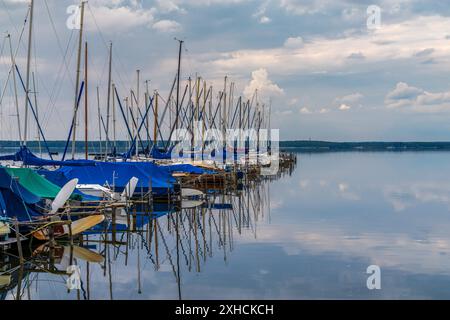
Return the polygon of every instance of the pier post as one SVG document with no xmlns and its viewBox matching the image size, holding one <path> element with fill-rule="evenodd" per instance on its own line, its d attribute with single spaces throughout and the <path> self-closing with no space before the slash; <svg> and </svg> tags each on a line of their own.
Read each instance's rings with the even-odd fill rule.
<svg viewBox="0 0 450 320">
<path fill-rule="evenodd" d="M 23 264 L 24 262 L 22 247 L 21 241 L 21 237 L 19 231 L 19 223 L 17 219 L 15 219 L 14 223 L 15 227 L 15 231 L 17 243 L 18 250 L 20 262 L 20 264 Z"/>
</svg>

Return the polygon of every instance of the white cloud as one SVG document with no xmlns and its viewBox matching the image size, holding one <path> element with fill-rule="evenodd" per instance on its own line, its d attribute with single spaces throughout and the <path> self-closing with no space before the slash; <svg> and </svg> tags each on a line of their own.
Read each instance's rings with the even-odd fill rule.
<svg viewBox="0 0 450 320">
<path fill-rule="evenodd" d="M 28 4 L 31 2 L 28 0 L 5 0 L 5 3 L 8 4 Z"/>
<path fill-rule="evenodd" d="M 167 32 L 169 33 L 178 32 L 181 30 L 181 26 L 178 22 L 171 20 L 161 20 L 153 24 L 153 29 L 154 29 L 161 32 Z"/>
<path fill-rule="evenodd" d="M 251 99 L 256 89 L 258 91 L 258 95 L 264 99 L 266 99 L 275 96 L 279 96 L 284 94 L 284 90 L 280 88 L 277 84 L 273 83 L 268 77 L 268 73 L 266 69 L 261 68 L 252 72 L 252 79 L 249 83 L 244 90 L 244 96 Z"/>
<path fill-rule="evenodd" d="M 284 47 L 292 49 L 295 49 L 302 48 L 304 44 L 304 42 L 303 38 L 299 36 L 300 37 L 290 37 L 285 41 L 284 46 Z"/>
<path fill-rule="evenodd" d="M 138 9 L 127 6 L 110 7 L 104 6 L 95 7 L 91 6 L 97 23 L 100 29 L 105 32 L 113 32 L 122 31 L 133 28 L 142 26 L 146 27 L 150 27 L 154 21 L 154 10 L 148 10 Z M 93 21 L 90 20 L 88 15 L 86 24 L 89 30 L 95 30 L 96 27 Z"/>
<path fill-rule="evenodd" d="M 350 7 L 342 10 L 341 14 L 343 19 L 349 21 L 359 20 L 367 18 L 365 12 L 361 12 L 361 10 L 355 7 Z"/>
<path fill-rule="evenodd" d="M 260 23 L 262 24 L 266 24 L 271 22 L 271 19 L 270 18 L 266 16 L 262 16 L 259 20 Z"/>
<path fill-rule="evenodd" d="M 356 103 L 360 101 L 364 96 L 360 93 L 353 93 L 351 94 L 336 98 L 337 103 L 338 102 L 347 103 Z"/>
<path fill-rule="evenodd" d="M 312 113 L 309 108 L 305 107 L 304 107 L 300 109 L 300 113 L 305 114 L 310 114 Z"/>
<path fill-rule="evenodd" d="M 364 96 L 361 93 L 357 92 L 358 93 L 354 93 L 339 97 L 335 98 L 334 104 L 338 106 L 339 110 L 344 111 L 350 110 L 353 107 L 357 106 L 361 107 L 361 103 L 360 102 Z"/>
<path fill-rule="evenodd" d="M 288 101 L 288 105 L 291 106 L 296 105 L 299 101 L 299 99 L 297 98 L 293 98 Z"/>
<path fill-rule="evenodd" d="M 268 0 L 264 2 L 258 7 L 258 8 L 256 12 L 252 15 L 253 17 L 258 19 L 259 23 L 264 24 L 270 23 L 271 21 L 271 20 L 266 14 L 267 7 L 270 1 Z"/>
<path fill-rule="evenodd" d="M 415 100 L 416 100 L 418 96 L 424 92 L 423 90 L 415 87 L 410 86 L 406 83 L 400 82 L 396 85 L 395 89 L 388 93 L 386 97 L 386 102 L 387 106 L 392 108 L 397 107 L 403 106 L 407 104 L 411 104 Z"/>
<path fill-rule="evenodd" d="M 320 11 L 323 11 L 328 8 L 334 7 L 337 1 L 325 0 L 279 0 L 280 7 L 284 8 L 288 13 L 299 15 L 312 14 L 316 13 Z"/>
<path fill-rule="evenodd" d="M 386 95 L 385 103 L 387 108 L 394 108 L 409 107 L 411 111 L 424 112 L 433 112 L 446 110 L 450 111 L 450 91 L 431 93 L 433 92 L 428 92 L 423 89 L 411 86 L 404 82 L 399 82 L 393 90 Z"/>
<path fill-rule="evenodd" d="M 195 6 L 199 7 L 202 6 L 223 5 L 232 5 L 253 1 L 251 0 L 192 0 L 188 1 L 184 0 L 170 0 L 175 4 L 180 5 L 185 4 L 183 5 Z M 166 0 L 162 0 L 160 1 L 164 1 Z"/>
<path fill-rule="evenodd" d="M 101 30 L 108 33 L 122 31 L 138 27 L 151 27 L 155 20 L 154 14 L 157 12 L 154 8 L 148 9 L 144 9 L 138 4 L 133 2 L 127 3 L 121 0 L 111 1 L 106 1 L 98 0 L 89 4 L 95 17 L 95 21 Z M 88 30 L 96 30 L 96 25 L 90 15 L 86 15 L 86 25 Z"/>
<path fill-rule="evenodd" d="M 157 0 L 158 8 L 162 13 L 171 13 L 175 12 L 180 13 L 186 13 L 186 10 L 182 8 L 177 4 L 173 1 L 169 0 Z"/>
<path fill-rule="evenodd" d="M 339 110 L 344 111 L 350 110 L 351 108 L 351 106 L 345 104 L 341 104 L 339 107 Z"/>
<path fill-rule="evenodd" d="M 389 63 L 400 61 L 411 63 L 417 59 L 416 54 L 425 48 L 434 48 L 433 52 L 429 53 L 428 58 L 433 58 L 436 63 L 427 65 L 428 68 L 450 69 L 450 48 L 444 40 L 450 29 L 450 20 L 445 17 L 437 16 L 421 16 L 398 23 L 383 24 L 383 28 L 365 33 L 353 33 L 331 38 L 319 36 L 313 37 L 304 42 L 301 37 L 293 38 L 287 38 L 283 46 L 273 48 L 240 50 L 218 54 L 212 52 L 209 59 L 205 59 L 205 67 L 214 68 L 224 73 L 240 73 L 262 67 L 279 75 L 289 75 L 308 72 L 312 73 L 323 72 L 329 73 L 338 72 L 349 72 L 355 64 L 355 58 L 359 58 L 358 63 L 359 70 L 370 70 L 384 62 Z M 364 52 L 355 52 L 355 48 L 364 48 Z"/>
<path fill-rule="evenodd" d="M 171 20 L 159 20 L 156 16 L 160 13 L 173 13 L 171 12 L 185 13 L 185 10 L 178 6 L 174 1 L 158 0 L 156 6 L 148 9 L 143 8 L 141 1 L 133 0 L 94 0 L 89 3 L 95 17 L 95 21 L 99 27 L 103 32 L 110 33 L 121 31 L 121 32 L 140 27 L 152 28 L 160 32 L 176 32 L 181 30 L 181 26 L 178 22 Z M 95 31 L 97 27 L 88 14 L 86 20 L 87 29 Z"/>
</svg>

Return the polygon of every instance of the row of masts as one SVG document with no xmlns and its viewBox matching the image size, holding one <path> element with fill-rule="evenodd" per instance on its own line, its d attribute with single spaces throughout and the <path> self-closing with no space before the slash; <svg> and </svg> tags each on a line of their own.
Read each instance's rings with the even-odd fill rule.
<svg viewBox="0 0 450 320">
<path fill-rule="evenodd" d="M 236 85 L 225 76 L 222 90 L 218 91 L 215 98 L 212 84 L 208 85 L 207 81 L 198 75 L 193 80 L 190 76 L 183 87 L 181 67 L 184 41 L 176 39 L 179 43 L 177 72 L 167 99 L 162 98 L 157 89 L 151 94 L 149 88 L 149 81 L 145 80 L 145 92 L 144 96 L 145 110 L 142 110 L 141 89 L 141 71 L 136 69 L 136 88 L 130 90 L 128 95 L 123 99 L 118 94 L 119 90 L 115 84 L 112 76 L 113 58 L 113 43 L 109 44 L 108 78 L 106 104 L 106 120 L 102 115 L 99 86 L 96 90 L 98 131 L 100 142 L 100 153 L 105 158 L 117 151 L 117 140 L 118 120 L 117 103 L 122 109 L 122 102 L 125 106 L 126 114 L 122 114 L 128 130 L 129 145 L 135 144 L 134 156 L 138 157 L 140 148 L 143 149 L 145 140 L 148 148 L 162 142 L 164 151 L 168 150 L 173 138 L 174 131 L 183 128 L 187 129 L 192 136 L 192 143 L 200 138 L 195 136 L 195 122 L 202 121 L 201 135 L 202 147 L 205 142 L 205 132 L 209 129 L 216 129 L 221 130 L 224 137 L 228 128 L 254 129 L 258 131 L 262 128 L 269 128 L 271 108 L 259 104 L 257 89 L 250 100 L 239 96 L 235 104 L 235 97 Z M 72 124 L 70 129 L 71 151 L 71 158 L 75 159 L 77 152 L 77 133 L 79 109 L 81 102 L 81 93 L 84 97 L 84 155 L 87 160 L 89 156 L 89 79 L 88 42 L 83 40 L 85 4 L 83 0 L 80 5 L 80 19 L 76 65 L 75 92 L 74 96 Z M 17 68 L 10 37 L 11 69 L 13 78 L 18 131 L 21 145 L 26 146 L 29 138 L 29 111 L 31 107 L 30 93 L 31 81 L 34 89 L 35 118 L 38 128 L 37 137 L 40 144 L 41 136 L 45 141 L 37 113 L 36 83 L 31 68 L 33 29 L 34 0 L 31 0 L 28 15 L 28 30 L 27 65 L 24 88 L 25 96 L 23 131 L 22 135 L 15 70 Z M 84 44 L 84 76 L 82 74 L 83 46 Z M 146 130 L 146 140 L 142 136 L 142 129 Z M 161 100 L 164 104 L 162 111 L 160 104 Z M 153 123 L 149 120 L 153 112 Z"/>
</svg>

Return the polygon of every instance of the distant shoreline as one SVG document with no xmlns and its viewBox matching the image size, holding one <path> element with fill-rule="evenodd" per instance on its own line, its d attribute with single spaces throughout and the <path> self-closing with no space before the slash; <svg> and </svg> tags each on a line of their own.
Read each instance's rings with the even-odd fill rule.
<svg viewBox="0 0 450 320">
<path fill-rule="evenodd" d="M 349 151 L 360 152 L 380 151 L 391 152 L 416 151 L 450 151 L 450 141 L 434 142 L 384 142 L 380 141 L 368 142 L 340 142 L 318 141 L 301 140 L 295 141 L 280 141 L 280 151 L 287 151 L 303 153 L 343 152 Z M 0 153 L 10 152 L 19 148 L 20 144 L 18 141 L 0 141 Z M 61 152 L 64 148 L 66 141 L 48 141 L 50 151 Z M 90 152 L 98 151 L 100 147 L 99 141 L 90 141 L 89 146 Z M 129 143 L 126 141 L 117 141 L 117 150 L 127 150 Z M 30 141 L 27 145 L 31 150 L 35 150 L 39 148 L 39 143 L 36 141 Z M 76 147 L 79 152 L 84 150 L 84 141 L 77 141 Z M 44 152 L 45 148 L 41 140 L 41 146 Z"/>
<path fill-rule="evenodd" d="M 319 152 L 342 152 L 346 151 L 363 152 L 377 151 L 390 152 L 419 151 L 450 151 L 450 142 L 337 142 L 315 141 L 284 141 L 280 143 L 280 149 L 284 151 L 291 151 L 308 153 Z"/>
</svg>

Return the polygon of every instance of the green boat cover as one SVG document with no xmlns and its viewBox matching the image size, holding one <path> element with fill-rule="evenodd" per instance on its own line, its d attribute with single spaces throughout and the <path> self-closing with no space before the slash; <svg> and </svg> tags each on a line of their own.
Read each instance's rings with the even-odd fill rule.
<svg viewBox="0 0 450 320">
<path fill-rule="evenodd" d="M 43 177 L 36 172 L 31 169 L 25 168 L 4 168 L 11 177 L 16 178 L 21 185 L 30 192 L 41 198 L 54 200 L 61 189 L 61 188 Z M 71 199 L 76 199 L 79 197 L 75 194 L 71 196 Z"/>
</svg>

